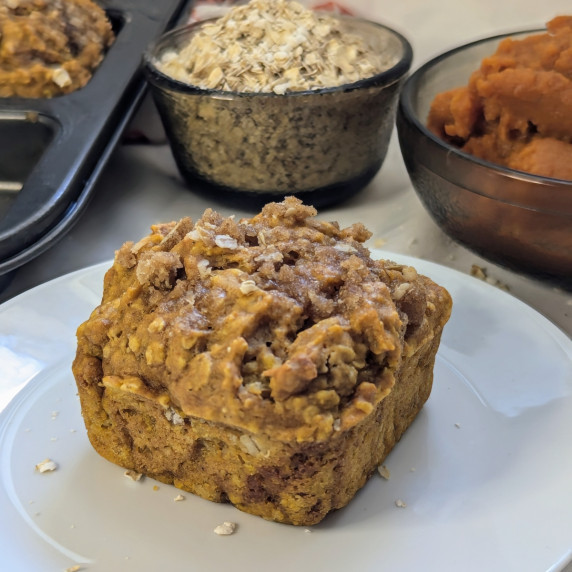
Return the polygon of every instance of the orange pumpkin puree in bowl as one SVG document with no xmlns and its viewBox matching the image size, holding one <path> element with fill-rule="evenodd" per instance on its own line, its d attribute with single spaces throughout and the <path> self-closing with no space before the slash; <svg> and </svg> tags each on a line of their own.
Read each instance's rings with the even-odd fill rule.
<svg viewBox="0 0 572 572">
<path fill-rule="evenodd" d="M 428 118 L 428 127 L 440 137 L 476 157 L 514 169 L 552 178 L 572 180 L 572 16 L 559 16 L 548 22 L 546 33 L 533 34 L 523 39 L 508 38 L 500 42 L 495 54 L 483 59 L 479 69 L 473 72 L 467 85 L 438 94 L 433 101 Z"/>
</svg>

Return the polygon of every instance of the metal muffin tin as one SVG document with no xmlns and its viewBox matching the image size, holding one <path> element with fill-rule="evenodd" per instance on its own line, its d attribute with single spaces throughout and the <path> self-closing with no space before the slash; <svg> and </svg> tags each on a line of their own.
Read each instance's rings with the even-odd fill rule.
<svg viewBox="0 0 572 572">
<path fill-rule="evenodd" d="M 105 0 L 99 2 L 111 19 L 116 39 L 86 86 L 70 94 L 48 99 L 0 98 L 0 275 L 13 270 L 43 252 L 70 229 L 88 204 L 96 181 L 146 91 L 146 84 L 141 69 L 142 53 L 152 40 L 175 24 L 185 7 L 190 6 L 187 0 Z"/>
</svg>

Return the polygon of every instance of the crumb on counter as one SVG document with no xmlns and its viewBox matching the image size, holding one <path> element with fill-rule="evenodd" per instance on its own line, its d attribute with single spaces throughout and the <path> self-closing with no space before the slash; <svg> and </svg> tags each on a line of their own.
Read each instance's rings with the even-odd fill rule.
<svg viewBox="0 0 572 572">
<path fill-rule="evenodd" d="M 502 290 L 508 291 L 510 290 L 509 286 L 498 280 L 489 276 L 488 276 L 486 268 L 481 267 L 473 263 L 470 270 L 470 275 L 483 281 L 487 283 L 497 287 Z"/>
<path fill-rule="evenodd" d="M 233 522 L 226 521 L 221 524 L 215 527 L 214 532 L 216 534 L 222 536 L 230 535 L 234 533 L 236 529 L 237 525 Z"/>
</svg>

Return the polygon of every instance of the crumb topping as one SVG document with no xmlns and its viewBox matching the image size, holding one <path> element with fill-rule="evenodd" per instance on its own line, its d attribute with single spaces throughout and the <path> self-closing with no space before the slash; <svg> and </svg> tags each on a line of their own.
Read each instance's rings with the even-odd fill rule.
<svg viewBox="0 0 572 572">
<path fill-rule="evenodd" d="M 360 223 L 341 230 L 338 224 L 317 219 L 315 209 L 290 196 L 281 203 L 270 203 L 252 219 L 225 218 L 209 208 L 194 225 L 188 220 L 153 226 L 151 234 L 137 244 L 128 241 L 117 253 L 114 264 L 105 277 L 103 302 L 77 332 L 83 352 L 102 360 L 103 386 L 111 386 L 162 402 L 168 421 L 183 428 L 187 418 L 195 417 L 228 424 L 259 436 L 268 431 L 285 439 L 321 440 L 359 423 L 391 390 L 402 355 L 411 338 L 429 335 L 426 316 L 432 312 L 431 296 L 437 295 L 412 268 L 390 262 L 373 260 L 363 244 L 371 235 Z M 251 454 L 264 454 L 264 444 L 243 440 L 242 444 Z"/>
</svg>

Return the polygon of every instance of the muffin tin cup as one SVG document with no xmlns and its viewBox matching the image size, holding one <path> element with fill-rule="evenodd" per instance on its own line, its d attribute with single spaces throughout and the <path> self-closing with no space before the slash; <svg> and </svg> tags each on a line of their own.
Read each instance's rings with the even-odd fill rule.
<svg viewBox="0 0 572 572">
<path fill-rule="evenodd" d="M 180 0 L 112 0 L 101 3 L 112 23 L 116 38 L 88 83 L 82 88 L 69 94 L 47 99 L 0 98 L 0 142 L 3 152 L 0 156 L 0 274 L 7 273 L 35 257 L 52 245 L 70 229 L 87 205 L 94 189 L 94 184 L 145 92 L 146 84 L 141 69 L 141 54 L 152 40 L 174 24 L 187 2 Z"/>
</svg>

